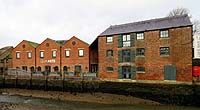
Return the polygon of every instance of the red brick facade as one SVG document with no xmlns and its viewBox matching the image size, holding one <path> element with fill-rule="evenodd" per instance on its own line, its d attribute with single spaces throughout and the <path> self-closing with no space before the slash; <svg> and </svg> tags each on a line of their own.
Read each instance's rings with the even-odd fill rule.
<svg viewBox="0 0 200 110">
<path fill-rule="evenodd" d="M 51 39 L 48 38 L 42 42 L 36 49 L 36 61 L 37 71 L 41 66 L 41 71 L 45 71 L 47 68 L 47 66 L 51 68 L 48 68 L 50 72 L 55 72 L 55 68 L 56 67 L 58 67 L 58 70 L 56 70 L 57 71 L 60 71 L 60 67 L 61 65 L 60 60 L 61 56 L 60 53 L 61 45 L 59 44 L 55 41 Z M 53 51 L 55 51 L 55 56 L 53 56 Z M 43 54 L 42 56 L 40 55 Z M 42 52 L 44 53 L 41 53 Z"/>
<path fill-rule="evenodd" d="M 137 40 L 136 37 L 136 33 L 127 33 L 133 35 L 135 40 L 134 41 L 134 45 L 133 45 L 129 47 L 124 47 L 120 48 L 118 47 L 119 41 L 119 35 L 112 35 L 113 39 L 113 43 L 107 43 L 106 40 L 107 36 L 102 36 L 98 37 L 98 55 L 99 77 L 102 78 L 118 78 L 119 76 L 119 67 L 122 66 L 131 66 L 135 67 L 136 74 L 134 79 L 137 80 L 165 80 L 164 75 L 164 66 L 167 65 L 175 65 L 176 67 L 176 80 L 179 81 L 187 81 L 191 82 L 192 80 L 192 28 L 193 27 L 189 26 L 187 27 L 183 27 L 167 29 L 169 33 L 169 37 L 167 38 L 160 38 L 160 30 L 158 30 L 148 31 L 144 32 L 144 39 L 142 40 Z M 130 62 L 123 63 L 119 63 L 119 51 L 122 50 L 131 49 L 129 50 L 134 50 L 136 55 L 136 50 L 139 48 L 144 48 L 145 52 L 144 51 L 144 56 L 141 56 L 135 55 L 134 61 Z M 169 47 L 170 51 L 170 54 L 165 56 L 161 56 L 160 53 L 160 48 L 162 47 Z M 113 56 L 111 57 L 107 57 L 107 53 L 105 52 L 108 50 L 113 50 Z M 145 72 L 143 72 L 137 71 L 137 67 L 143 67 L 145 68 Z M 109 71 L 108 72 L 107 67 L 112 67 L 114 71 Z"/>
<path fill-rule="evenodd" d="M 67 71 L 70 72 L 76 72 L 75 67 L 76 66 L 80 66 L 81 68 L 80 72 L 88 72 L 89 70 L 89 45 L 83 41 L 82 41 L 79 39 L 75 37 L 72 37 L 72 38 L 68 40 L 68 41 L 64 43 L 66 44 L 63 44 L 62 49 L 62 58 L 61 62 L 62 66 L 62 71 L 64 70 L 64 66 L 66 68 L 67 66 Z M 82 51 L 81 53 L 78 52 Z M 67 53 L 65 52 L 68 51 Z M 82 53 L 83 52 L 83 55 Z"/>
<path fill-rule="evenodd" d="M 35 50 L 36 48 L 29 43 L 33 43 L 32 42 L 24 40 L 20 43 L 13 49 L 12 54 L 12 58 L 13 68 L 26 69 L 28 70 L 26 71 L 31 71 L 31 67 L 32 67 L 34 71 L 35 67 Z M 31 55 L 28 58 L 28 55 L 29 51 Z M 18 59 L 17 57 L 18 55 Z"/>
</svg>

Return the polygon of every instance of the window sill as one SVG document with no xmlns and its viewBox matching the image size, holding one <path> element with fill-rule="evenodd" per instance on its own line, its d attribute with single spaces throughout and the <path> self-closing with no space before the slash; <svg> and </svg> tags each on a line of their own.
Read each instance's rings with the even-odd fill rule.
<svg viewBox="0 0 200 110">
<path fill-rule="evenodd" d="M 113 71 L 107 71 L 107 73 L 113 73 Z"/>
<path fill-rule="evenodd" d="M 169 39 L 169 37 L 160 37 L 160 39 Z"/>
<path fill-rule="evenodd" d="M 142 71 L 137 71 L 136 73 L 140 74 L 144 74 L 146 72 Z"/>
<path fill-rule="evenodd" d="M 171 55 L 160 55 L 160 57 L 169 57 Z"/>
<path fill-rule="evenodd" d="M 109 45 L 113 44 L 113 42 L 106 42 L 107 45 Z"/>
<path fill-rule="evenodd" d="M 143 55 L 136 55 L 136 57 L 146 57 Z"/>
</svg>

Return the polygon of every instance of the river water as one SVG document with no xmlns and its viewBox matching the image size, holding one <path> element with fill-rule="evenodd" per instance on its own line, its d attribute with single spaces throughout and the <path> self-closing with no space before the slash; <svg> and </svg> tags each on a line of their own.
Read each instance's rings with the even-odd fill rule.
<svg viewBox="0 0 200 110">
<path fill-rule="evenodd" d="M 27 110 L 25 109 L 32 110 L 200 110 L 200 107 L 188 106 L 181 106 L 163 105 L 152 106 L 150 105 L 118 105 L 100 104 L 94 103 L 80 102 L 62 101 L 50 99 L 39 98 L 20 96 L 14 96 L 4 95 L 0 95 L 0 103 L 9 103 L 18 105 L 20 107 L 16 107 L 16 106 L 9 110 L 23 110 L 21 109 Z M 4 110 L 2 109 L 0 108 L 0 110 Z"/>
</svg>

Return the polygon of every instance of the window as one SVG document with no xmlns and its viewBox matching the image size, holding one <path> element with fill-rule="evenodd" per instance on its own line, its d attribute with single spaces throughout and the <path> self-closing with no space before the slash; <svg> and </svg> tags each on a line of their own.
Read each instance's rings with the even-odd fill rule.
<svg viewBox="0 0 200 110">
<path fill-rule="evenodd" d="M 168 30 L 161 30 L 160 32 L 160 36 L 161 38 L 165 38 L 169 37 L 169 35 Z"/>
<path fill-rule="evenodd" d="M 131 62 L 130 50 L 123 50 L 122 52 L 123 58 L 122 56 L 123 60 L 122 58 L 123 62 Z"/>
<path fill-rule="evenodd" d="M 123 78 L 130 79 L 131 77 L 131 67 L 129 66 L 123 66 L 122 68 L 123 74 Z"/>
<path fill-rule="evenodd" d="M 145 72 L 145 67 L 137 67 L 137 72 Z"/>
<path fill-rule="evenodd" d="M 106 39 L 107 44 L 108 43 L 112 43 L 113 41 L 113 37 L 111 36 L 107 36 Z"/>
<path fill-rule="evenodd" d="M 40 58 L 44 58 L 44 51 L 40 51 Z"/>
<path fill-rule="evenodd" d="M 137 40 L 143 40 L 144 38 L 144 33 L 137 33 L 136 36 L 137 36 Z"/>
<path fill-rule="evenodd" d="M 58 66 L 55 66 L 54 69 L 55 72 L 58 72 Z"/>
<path fill-rule="evenodd" d="M 106 67 L 107 72 L 113 72 L 113 67 Z"/>
<path fill-rule="evenodd" d="M 1 60 L 1 63 L 4 63 L 4 60 Z"/>
<path fill-rule="evenodd" d="M 113 50 L 107 50 L 107 57 L 112 57 L 113 55 Z"/>
<path fill-rule="evenodd" d="M 66 50 L 65 53 L 67 58 L 68 57 L 70 56 L 70 50 Z"/>
<path fill-rule="evenodd" d="M 68 71 L 68 70 L 67 66 L 64 66 L 63 69 L 63 71 Z"/>
<path fill-rule="evenodd" d="M 56 50 L 53 50 L 52 53 L 52 58 L 56 58 Z"/>
<path fill-rule="evenodd" d="M 136 55 L 140 56 L 144 56 L 145 55 L 145 51 L 144 48 L 138 48 L 136 51 Z"/>
<path fill-rule="evenodd" d="M 34 67 L 32 67 L 34 66 L 30 67 L 30 71 L 33 72 L 34 72 Z"/>
<path fill-rule="evenodd" d="M 27 70 L 27 66 L 22 66 L 22 70 L 28 71 Z"/>
<path fill-rule="evenodd" d="M 130 39 L 130 35 L 123 35 L 123 47 L 130 47 L 131 45 Z"/>
<path fill-rule="evenodd" d="M 41 72 L 41 68 L 40 66 L 36 69 Z"/>
<path fill-rule="evenodd" d="M 30 59 L 32 56 L 32 52 L 28 52 L 28 58 Z"/>
<path fill-rule="evenodd" d="M 169 47 L 161 47 L 160 50 L 160 55 L 169 55 L 170 54 L 170 50 Z"/>
<path fill-rule="evenodd" d="M 16 52 L 16 58 L 19 59 L 20 59 L 20 52 Z"/>
<path fill-rule="evenodd" d="M 84 56 L 84 50 L 83 49 L 79 49 L 78 53 L 80 57 Z"/>
</svg>

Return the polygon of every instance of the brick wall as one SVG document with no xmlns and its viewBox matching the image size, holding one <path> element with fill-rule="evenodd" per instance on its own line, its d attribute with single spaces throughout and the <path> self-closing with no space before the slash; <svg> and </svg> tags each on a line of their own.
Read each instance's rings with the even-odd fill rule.
<svg viewBox="0 0 200 110">
<path fill-rule="evenodd" d="M 35 69 L 35 48 L 30 45 L 27 41 L 24 40 L 20 43 L 13 49 L 12 54 L 12 66 L 13 68 L 20 67 L 18 68 L 22 69 L 22 66 L 27 66 L 27 71 L 30 71 L 30 67 L 34 67 Z M 20 57 L 18 60 L 16 57 L 16 52 L 19 52 L 20 53 Z M 32 57 L 30 58 L 28 58 L 28 52 L 32 52 Z"/>
<path fill-rule="evenodd" d="M 169 29 L 169 37 L 167 38 L 160 38 L 160 31 L 158 30 L 144 32 L 145 38 L 144 40 L 135 40 L 135 46 L 131 47 L 129 47 L 130 49 L 143 48 L 145 49 L 145 56 L 136 56 L 135 58 L 135 62 L 127 63 L 118 63 L 118 51 L 124 49 L 122 48 L 118 48 L 118 35 L 113 35 L 113 43 L 106 43 L 106 36 L 104 36 L 98 37 L 98 44 L 99 48 L 98 52 L 99 58 L 99 77 L 102 78 L 117 78 L 118 76 L 118 66 L 127 65 L 134 66 L 138 67 L 141 66 L 145 67 L 145 73 L 142 73 L 136 72 L 136 80 L 164 80 L 164 65 L 175 65 L 176 67 L 176 80 L 179 81 L 192 81 L 192 33 L 192 28 L 190 27 L 179 27 L 181 28 L 177 28 Z M 160 56 L 160 47 L 169 47 L 170 49 L 170 55 L 168 56 Z M 109 49 L 113 50 L 113 57 L 109 58 L 106 57 L 106 50 L 110 50 Z M 107 72 L 106 69 L 107 66 L 113 67 L 113 72 Z M 134 35 L 136 38 L 135 34 Z"/>
<path fill-rule="evenodd" d="M 58 71 L 60 71 L 60 49 L 61 49 L 60 45 L 56 43 L 56 42 L 51 39 L 48 38 L 45 40 L 37 47 L 36 52 L 36 64 L 38 68 L 40 66 L 43 72 L 44 70 L 45 72 L 45 66 L 51 66 L 51 72 L 54 72 L 54 67 L 57 66 L 58 66 Z M 56 58 L 53 58 L 52 53 L 53 50 L 56 50 Z M 44 58 L 40 58 L 40 51 L 44 51 Z"/>
<path fill-rule="evenodd" d="M 81 71 L 84 72 L 88 72 L 89 70 L 89 45 L 83 41 L 75 37 L 73 37 L 67 41 L 62 47 L 62 61 L 61 59 L 62 66 L 62 70 L 63 72 L 63 67 L 65 66 L 68 68 L 68 72 L 74 72 L 75 70 L 75 66 L 77 65 L 81 66 Z M 79 49 L 83 49 L 83 56 L 79 56 Z M 66 57 L 66 50 L 69 50 L 70 54 L 69 57 Z"/>
</svg>

